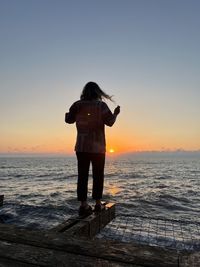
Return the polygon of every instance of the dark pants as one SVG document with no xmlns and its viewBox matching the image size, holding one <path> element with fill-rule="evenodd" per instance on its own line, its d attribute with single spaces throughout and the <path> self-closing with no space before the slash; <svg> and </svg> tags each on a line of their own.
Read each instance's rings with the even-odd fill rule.
<svg viewBox="0 0 200 267">
<path fill-rule="evenodd" d="M 93 199 L 98 200 L 102 198 L 103 189 L 104 177 L 105 154 L 106 153 L 95 153 L 77 152 L 76 155 L 77 155 L 78 165 L 78 177 L 77 192 L 78 200 L 81 201 L 86 201 L 87 199 L 88 185 L 88 177 L 89 173 L 90 161 L 92 164 L 93 186 L 92 195 Z"/>
</svg>

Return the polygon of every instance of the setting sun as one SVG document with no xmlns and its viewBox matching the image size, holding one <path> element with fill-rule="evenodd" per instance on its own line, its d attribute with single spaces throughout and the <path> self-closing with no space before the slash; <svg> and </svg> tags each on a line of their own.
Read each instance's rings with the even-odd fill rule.
<svg viewBox="0 0 200 267">
<path fill-rule="evenodd" d="M 112 149 L 109 149 L 110 154 L 111 153 L 114 153 L 115 152 L 114 149 L 110 148 Z"/>
</svg>

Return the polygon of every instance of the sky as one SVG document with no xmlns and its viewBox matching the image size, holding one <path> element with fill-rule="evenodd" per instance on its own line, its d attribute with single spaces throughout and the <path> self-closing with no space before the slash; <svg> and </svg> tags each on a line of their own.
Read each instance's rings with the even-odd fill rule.
<svg viewBox="0 0 200 267">
<path fill-rule="evenodd" d="M 113 149 L 117 153 L 136 151 L 147 151 L 200 150 L 200 101 L 200 51 L 200 1 L 196 0 L 89 0 L 16 0 L 0 0 L 0 153 L 73 153 L 76 136 L 76 125 L 67 125 L 64 121 L 64 115 L 68 110 L 72 103 L 79 99 L 83 87 L 89 81 L 96 81 L 101 88 L 109 94 L 114 96 L 115 103 L 106 101 L 112 111 L 119 104 L 122 110 L 113 128 L 106 127 L 107 150 Z"/>
</svg>

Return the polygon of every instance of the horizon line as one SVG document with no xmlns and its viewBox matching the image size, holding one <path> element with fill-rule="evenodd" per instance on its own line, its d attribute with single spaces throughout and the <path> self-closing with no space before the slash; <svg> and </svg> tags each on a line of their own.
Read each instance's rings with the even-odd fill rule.
<svg viewBox="0 0 200 267">
<path fill-rule="evenodd" d="M 106 155 L 109 156 L 113 157 L 114 156 L 126 155 L 137 154 L 151 154 L 172 153 L 172 154 L 179 153 L 200 153 L 200 149 L 194 150 L 189 150 L 179 149 L 171 150 L 168 149 L 164 150 L 141 150 L 125 152 L 118 152 L 112 153 L 106 152 Z M 75 153 L 69 153 L 51 152 L 0 152 L 0 157 L 7 156 L 55 156 L 60 157 L 58 156 L 65 157 L 71 157 L 75 156 Z"/>
</svg>

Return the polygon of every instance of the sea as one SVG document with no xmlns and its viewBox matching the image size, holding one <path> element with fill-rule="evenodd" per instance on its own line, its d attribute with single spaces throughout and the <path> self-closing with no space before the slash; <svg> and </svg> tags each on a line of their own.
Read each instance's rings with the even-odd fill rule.
<svg viewBox="0 0 200 267">
<path fill-rule="evenodd" d="M 195 222 L 200 223 L 200 153 L 163 153 L 137 153 L 120 156 L 115 156 L 107 157 L 105 168 L 104 191 L 103 200 L 107 202 L 112 202 L 116 203 L 116 218 L 127 216 L 131 217 L 159 218 Z M 4 195 L 4 204 L 0 209 L 0 219 L 5 223 L 33 229 L 49 229 L 61 223 L 77 213 L 79 205 L 76 194 L 77 182 L 77 163 L 75 157 L 61 156 L 63 157 L 46 157 L 42 156 L 38 157 L 23 156 L 17 157 L 7 157 L 0 157 L 0 195 Z M 89 204 L 94 205 L 91 195 L 92 187 L 92 171 L 90 170 L 88 189 L 88 200 Z"/>
</svg>

